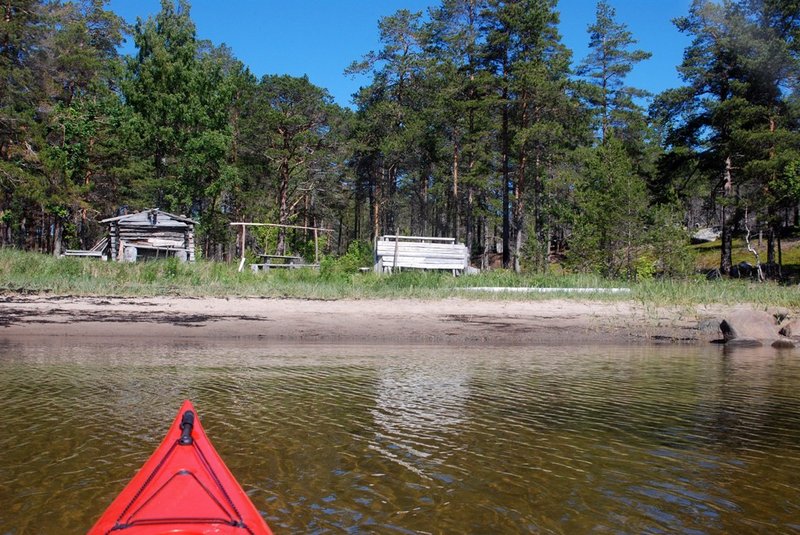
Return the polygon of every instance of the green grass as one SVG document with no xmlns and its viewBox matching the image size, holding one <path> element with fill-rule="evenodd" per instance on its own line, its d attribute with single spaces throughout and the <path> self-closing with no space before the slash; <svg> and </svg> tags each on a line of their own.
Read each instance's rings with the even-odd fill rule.
<svg viewBox="0 0 800 535">
<path fill-rule="evenodd" d="M 800 241 L 795 237 L 783 240 L 781 254 L 782 274 L 785 279 L 796 284 L 800 279 Z M 712 242 L 693 246 L 696 253 L 696 266 L 699 271 L 707 272 L 719 266 L 721 251 L 721 242 L 719 240 Z M 746 242 L 740 238 L 732 241 L 732 261 L 734 265 L 744 262 L 755 265 L 755 256 L 747 249 Z M 758 251 L 761 263 L 767 263 L 766 239 L 759 247 L 757 239 L 753 239 L 750 244 Z"/>
<path fill-rule="evenodd" d="M 721 250 L 721 240 L 716 241 L 692 246 L 696 253 L 696 262 L 698 269 L 705 270 L 713 269 L 719 266 Z M 796 272 L 800 266 L 800 242 L 795 238 L 790 240 L 785 240 L 782 244 L 782 265 L 791 272 Z M 747 248 L 746 242 L 742 239 L 732 240 L 732 261 L 734 265 L 744 261 L 755 265 L 755 256 Z M 761 263 L 766 263 L 767 259 L 766 240 L 763 240 L 759 248 L 757 239 L 753 239 L 750 244 L 758 251 Z"/>
<path fill-rule="evenodd" d="M 348 273 L 337 270 L 274 270 L 268 273 L 237 272 L 237 263 L 200 262 L 183 264 L 171 259 L 132 264 L 108 262 L 79 258 L 58 258 L 3 248 L 0 252 L 0 291 L 19 293 L 44 293 L 58 295 L 101 296 L 171 296 L 204 297 L 244 296 L 282 298 L 331 299 L 401 298 L 440 299 L 457 296 L 477 300 L 539 300 L 557 297 L 580 300 L 597 299 L 608 301 L 632 300 L 647 305 L 685 305 L 719 303 L 730 304 L 739 303 L 796 308 L 800 302 L 800 286 L 732 280 L 707 281 L 701 276 L 688 280 L 654 280 L 631 284 L 584 275 L 557 274 L 545 275 L 521 275 L 501 270 L 470 276 L 456 277 L 440 272 L 405 272 L 394 275 L 379 275 L 372 273 Z M 466 286 L 593 287 L 631 287 L 631 294 L 486 294 L 459 290 Z"/>
</svg>

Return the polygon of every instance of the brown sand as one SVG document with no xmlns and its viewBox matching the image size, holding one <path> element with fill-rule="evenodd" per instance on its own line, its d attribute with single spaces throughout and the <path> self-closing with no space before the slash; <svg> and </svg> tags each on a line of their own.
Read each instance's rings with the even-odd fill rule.
<svg viewBox="0 0 800 535">
<path fill-rule="evenodd" d="M 543 343 L 642 343 L 663 342 L 700 343 L 719 338 L 718 321 L 734 308 L 722 306 L 648 308 L 632 302 L 608 302 L 561 299 L 526 301 L 450 299 L 433 301 L 417 300 L 340 300 L 332 301 L 288 299 L 242 298 L 191 298 L 169 297 L 144 298 L 29 296 L 13 294 L 0 296 L 0 336 L 120 337 L 283 340 L 292 342 L 521 345 Z"/>
</svg>

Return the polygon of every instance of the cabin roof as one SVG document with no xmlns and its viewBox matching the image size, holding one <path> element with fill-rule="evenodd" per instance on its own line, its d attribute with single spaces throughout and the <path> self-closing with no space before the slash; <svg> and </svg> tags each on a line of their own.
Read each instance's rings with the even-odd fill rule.
<svg viewBox="0 0 800 535">
<path fill-rule="evenodd" d="M 107 224 L 118 222 L 142 223 L 149 224 L 149 216 L 152 212 L 156 212 L 159 223 L 161 223 L 163 217 L 182 223 L 189 225 L 197 225 L 198 222 L 184 216 L 179 216 L 157 209 L 151 209 L 130 214 L 104 219 L 100 221 L 100 223 Z"/>
</svg>

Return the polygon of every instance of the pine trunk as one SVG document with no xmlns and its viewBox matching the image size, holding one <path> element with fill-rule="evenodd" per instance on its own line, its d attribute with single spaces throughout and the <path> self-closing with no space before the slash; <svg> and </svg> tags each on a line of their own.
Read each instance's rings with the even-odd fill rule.
<svg viewBox="0 0 800 535">
<path fill-rule="evenodd" d="M 733 219 L 734 210 L 728 206 L 729 202 L 723 202 L 722 213 L 721 255 L 720 260 L 720 272 L 724 274 L 730 274 L 732 266 L 732 245 Z M 723 198 L 729 200 L 733 198 L 732 165 L 732 161 L 729 155 L 725 161 L 725 166 L 723 190 Z"/>
<path fill-rule="evenodd" d="M 280 175 L 281 179 L 278 198 L 279 210 L 279 224 L 284 225 L 288 224 L 289 211 L 288 208 L 288 191 L 290 170 L 288 161 L 281 162 Z M 278 240 L 276 248 L 276 254 L 280 255 L 284 255 L 286 250 L 286 228 L 279 226 Z"/>
</svg>

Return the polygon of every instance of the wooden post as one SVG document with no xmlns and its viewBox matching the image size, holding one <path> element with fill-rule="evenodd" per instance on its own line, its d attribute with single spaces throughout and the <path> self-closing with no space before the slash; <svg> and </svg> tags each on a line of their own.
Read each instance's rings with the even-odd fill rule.
<svg viewBox="0 0 800 535">
<path fill-rule="evenodd" d="M 398 264 L 398 259 L 399 237 L 399 229 L 396 229 L 395 236 L 395 244 L 393 264 L 392 268 L 392 272 L 399 271 Z"/>
<path fill-rule="evenodd" d="M 246 225 L 242 225 L 241 242 L 241 259 L 238 271 L 242 272 L 245 261 L 246 260 L 245 255 L 245 251 L 246 229 Z"/>
<path fill-rule="evenodd" d="M 319 265 L 319 255 L 318 236 L 318 232 L 317 228 L 314 228 L 314 232 L 315 252 L 315 264 Z"/>
</svg>

